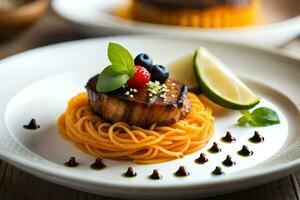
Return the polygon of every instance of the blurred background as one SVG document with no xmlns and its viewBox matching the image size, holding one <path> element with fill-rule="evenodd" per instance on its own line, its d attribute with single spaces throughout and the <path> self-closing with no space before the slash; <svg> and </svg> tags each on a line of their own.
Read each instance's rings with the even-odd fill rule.
<svg viewBox="0 0 300 200">
<path fill-rule="evenodd" d="M 30 49 L 54 43 L 70 40 L 80 39 L 85 37 L 77 32 L 70 24 L 61 18 L 54 14 L 53 10 L 51 9 L 49 0 L 0 0 L 0 59 L 13 54 Z"/>
<path fill-rule="evenodd" d="M 52 0 L 0 0 L 0 59 L 30 49 L 55 43 L 91 37 L 130 34 L 172 34 L 184 37 L 193 37 L 230 40 L 236 40 L 240 42 L 250 42 L 257 45 L 270 46 L 282 48 L 291 55 L 296 56 L 300 56 L 300 41 L 298 38 L 300 31 L 300 0 L 261 0 L 255 11 L 251 9 L 251 14 L 255 12 L 255 17 L 260 20 L 250 21 L 249 14 L 245 15 L 246 10 L 241 11 L 242 15 L 236 15 L 237 19 L 247 18 L 249 23 L 238 26 L 230 27 L 224 27 L 227 22 L 220 25 L 218 22 L 209 24 L 196 24 L 180 23 L 182 24 L 171 23 L 158 19 L 144 18 L 148 16 L 135 16 L 131 15 L 133 9 L 139 9 L 141 5 L 129 0 Z M 178 21 L 182 22 L 181 17 L 187 17 L 177 13 L 175 14 L 179 16 Z M 151 4 L 151 0 L 144 0 L 140 2 L 146 2 Z M 167 11 L 161 11 L 157 15 L 161 15 Z M 161 2 L 158 0 L 154 0 L 153 2 Z M 200 17 L 204 18 L 202 12 Z M 222 21 L 219 17 L 217 20 Z M 187 0 L 190 4 L 191 0 Z"/>
</svg>

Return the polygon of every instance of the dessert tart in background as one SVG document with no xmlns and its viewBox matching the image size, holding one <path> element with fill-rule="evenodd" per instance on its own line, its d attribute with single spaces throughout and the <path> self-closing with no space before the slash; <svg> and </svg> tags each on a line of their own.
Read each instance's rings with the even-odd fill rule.
<svg viewBox="0 0 300 200">
<path fill-rule="evenodd" d="M 258 23 L 258 14 L 259 0 L 131 0 L 131 2 L 127 8 L 119 8 L 115 11 L 115 15 L 123 18 L 152 23 L 172 25 L 193 27 L 216 28 L 236 27 L 252 25 Z"/>
</svg>

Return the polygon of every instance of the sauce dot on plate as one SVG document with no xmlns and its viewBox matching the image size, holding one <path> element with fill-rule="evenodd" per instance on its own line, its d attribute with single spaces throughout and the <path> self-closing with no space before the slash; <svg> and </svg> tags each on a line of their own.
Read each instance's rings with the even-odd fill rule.
<svg viewBox="0 0 300 200">
<path fill-rule="evenodd" d="M 253 155 L 253 151 L 249 150 L 248 146 L 244 145 L 243 145 L 242 149 L 239 151 L 238 152 L 239 155 L 244 156 L 249 156 Z"/>
<path fill-rule="evenodd" d="M 93 169 L 98 170 L 103 169 L 107 166 L 104 164 L 103 164 L 102 160 L 99 158 L 97 158 L 94 163 L 90 165 L 90 168 Z"/>
<path fill-rule="evenodd" d="M 179 168 L 175 173 L 176 176 L 181 177 L 189 176 L 190 174 L 186 169 L 184 166 L 180 166 Z"/>
<path fill-rule="evenodd" d="M 153 169 L 153 173 L 149 176 L 150 179 L 157 180 L 162 179 L 162 174 L 161 176 L 156 168 L 154 171 Z"/>
<path fill-rule="evenodd" d="M 226 173 L 223 172 L 221 167 L 217 166 L 212 172 L 213 175 L 219 175 L 217 176 L 221 175 L 224 175 Z"/>
<path fill-rule="evenodd" d="M 218 143 L 214 142 L 213 145 L 209 150 L 209 152 L 214 153 L 216 153 L 221 152 L 221 148 L 219 148 Z"/>
<path fill-rule="evenodd" d="M 65 166 L 70 167 L 76 167 L 80 164 L 76 161 L 75 157 L 72 157 L 68 160 L 70 161 L 65 162 Z"/>
<path fill-rule="evenodd" d="M 222 136 L 222 141 L 228 143 L 232 143 L 236 141 L 236 139 L 232 136 L 231 132 L 227 131 L 225 136 L 223 138 Z"/>
<path fill-rule="evenodd" d="M 199 157 L 194 161 L 199 164 L 203 164 L 209 161 L 208 160 L 208 159 L 204 153 L 201 153 Z"/>
<path fill-rule="evenodd" d="M 124 173 L 124 176 L 127 177 L 135 177 L 137 175 L 136 171 L 135 173 L 132 167 L 128 167 L 127 171 Z"/>
<path fill-rule="evenodd" d="M 258 131 L 255 131 L 254 136 L 249 139 L 249 141 L 253 142 L 254 143 L 260 143 L 264 141 L 264 137 L 260 135 Z"/>
<path fill-rule="evenodd" d="M 222 162 L 223 165 L 229 167 L 230 167 L 236 164 L 235 161 L 233 161 L 230 155 L 227 155 L 226 159 Z"/>
<path fill-rule="evenodd" d="M 39 128 L 40 128 L 40 124 L 39 126 L 36 122 L 36 119 L 32 118 L 34 119 L 30 119 L 32 120 L 26 125 L 23 125 L 23 128 L 30 130 L 35 130 Z"/>
</svg>

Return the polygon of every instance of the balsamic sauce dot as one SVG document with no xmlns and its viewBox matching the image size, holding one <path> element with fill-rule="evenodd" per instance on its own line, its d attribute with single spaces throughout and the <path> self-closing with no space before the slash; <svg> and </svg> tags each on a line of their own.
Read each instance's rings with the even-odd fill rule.
<svg viewBox="0 0 300 200">
<path fill-rule="evenodd" d="M 80 164 L 76 161 L 75 157 L 72 157 L 68 160 L 70 161 L 65 162 L 65 166 L 70 167 L 76 167 Z"/>
<path fill-rule="evenodd" d="M 243 145 L 242 149 L 239 151 L 238 152 L 239 155 L 244 156 L 249 156 L 253 155 L 253 151 L 250 151 L 248 147 L 249 146 Z"/>
<path fill-rule="evenodd" d="M 180 166 L 179 168 L 175 173 L 176 176 L 181 177 L 189 176 L 190 174 L 186 169 L 184 166 Z"/>
<path fill-rule="evenodd" d="M 103 169 L 107 166 L 104 164 L 103 164 L 102 160 L 99 158 L 97 158 L 94 163 L 90 165 L 90 168 L 93 169 L 98 170 Z"/>
<path fill-rule="evenodd" d="M 208 160 L 208 159 L 204 153 L 201 153 L 199 157 L 196 159 L 195 158 L 195 162 L 199 164 L 203 164 L 209 161 Z"/>
<path fill-rule="evenodd" d="M 230 167 L 236 164 L 235 161 L 233 161 L 230 155 L 227 155 L 226 159 L 222 162 L 223 165 L 229 167 Z"/>
<path fill-rule="evenodd" d="M 213 175 L 223 175 L 226 173 L 223 172 L 221 167 L 217 166 L 212 172 Z"/>
<path fill-rule="evenodd" d="M 162 179 L 162 174 L 161 176 L 156 168 L 154 171 L 153 169 L 153 173 L 149 176 L 150 179 L 157 180 Z"/>
<path fill-rule="evenodd" d="M 209 152 L 213 153 L 217 153 L 221 151 L 221 150 L 218 145 L 218 143 L 214 142 L 213 145 L 209 150 Z"/>
<path fill-rule="evenodd" d="M 33 120 L 32 118 L 28 125 L 23 125 L 23 128 L 31 130 L 34 130 L 39 128 L 41 127 L 37 124 L 36 123 L 36 119 L 33 118 Z"/>
<path fill-rule="evenodd" d="M 260 135 L 258 131 L 255 131 L 254 136 L 249 139 L 249 141 L 253 142 L 254 143 L 260 143 L 264 141 L 264 137 Z"/>
<path fill-rule="evenodd" d="M 124 173 L 124 176 L 129 177 L 134 177 L 138 174 L 135 172 L 134 172 L 132 167 L 128 167 L 127 171 Z"/>
<path fill-rule="evenodd" d="M 228 143 L 232 143 L 236 141 L 236 139 L 232 136 L 231 132 L 227 131 L 225 136 L 223 138 L 222 136 L 222 141 Z"/>
</svg>

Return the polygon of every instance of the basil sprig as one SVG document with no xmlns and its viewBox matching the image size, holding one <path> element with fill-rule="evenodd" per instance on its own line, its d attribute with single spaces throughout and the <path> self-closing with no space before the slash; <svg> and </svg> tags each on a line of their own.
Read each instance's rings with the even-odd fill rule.
<svg viewBox="0 0 300 200">
<path fill-rule="evenodd" d="M 134 65 L 134 60 L 132 56 L 129 51 L 120 45 L 115 43 L 110 42 L 108 48 L 108 57 L 111 63 L 112 64 L 108 66 L 99 74 L 96 86 L 96 90 L 99 92 L 107 92 L 115 90 L 121 87 L 133 76 L 135 72 Z"/>
<path fill-rule="evenodd" d="M 254 127 L 259 127 L 268 126 L 276 124 L 279 124 L 280 122 L 279 118 L 276 112 L 268 108 L 264 107 L 261 107 L 256 109 L 252 112 L 245 110 L 244 110 L 240 112 L 244 115 L 239 119 L 238 120 L 238 124 L 243 126 L 247 124 Z"/>
</svg>

